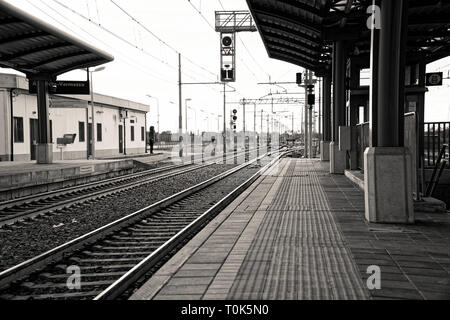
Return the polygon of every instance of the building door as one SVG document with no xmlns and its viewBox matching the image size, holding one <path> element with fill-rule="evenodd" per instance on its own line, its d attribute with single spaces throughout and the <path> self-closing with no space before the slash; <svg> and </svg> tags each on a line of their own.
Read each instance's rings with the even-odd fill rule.
<svg viewBox="0 0 450 320">
<path fill-rule="evenodd" d="M 119 125 L 119 153 L 122 154 L 124 153 L 123 136 L 123 126 L 121 125 Z"/>
<path fill-rule="evenodd" d="M 92 124 L 90 123 L 88 123 L 87 130 L 88 152 L 88 156 L 92 156 L 92 143 L 93 145 L 92 136 Z"/>
<path fill-rule="evenodd" d="M 36 119 L 30 119 L 30 159 L 33 160 L 31 161 L 36 160 L 36 152 L 38 136 L 38 120 Z"/>
</svg>

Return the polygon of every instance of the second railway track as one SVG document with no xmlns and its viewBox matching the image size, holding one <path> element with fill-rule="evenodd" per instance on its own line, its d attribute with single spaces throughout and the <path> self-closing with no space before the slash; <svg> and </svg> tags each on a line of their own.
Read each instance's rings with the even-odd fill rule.
<svg viewBox="0 0 450 320">
<path fill-rule="evenodd" d="M 210 220 L 283 155 L 279 154 L 273 158 L 268 158 L 272 161 L 261 170 L 245 171 L 252 163 L 244 164 L 188 189 L 80 237 L 21 264 L 0 273 L 0 288 L 4 289 L 0 294 L 0 298 L 7 299 L 111 299 L 119 296 L 160 261 Z M 82 279 L 79 289 L 70 289 L 67 284 L 69 267 L 80 268 Z"/>
<path fill-rule="evenodd" d="M 73 205 L 104 198 L 109 196 L 164 179 L 187 173 L 207 167 L 222 159 L 222 155 L 206 159 L 202 165 L 187 164 L 166 166 L 161 168 L 148 170 L 132 174 L 76 186 L 15 199 L 3 202 L 0 202 L 0 227 L 13 224 L 20 221 L 59 212 Z"/>
</svg>

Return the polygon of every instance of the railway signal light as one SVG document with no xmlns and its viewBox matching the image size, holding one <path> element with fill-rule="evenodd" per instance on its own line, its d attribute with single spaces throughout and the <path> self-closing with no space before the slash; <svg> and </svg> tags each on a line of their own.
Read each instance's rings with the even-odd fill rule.
<svg viewBox="0 0 450 320">
<path fill-rule="evenodd" d="M 297 73 L 296 76 L 296 83 L 299 85 L 303 84 L 302 83 L 302 73 Z"/>
<path fill-rule="evenodd" d="M 231 37 L 227 36 L 223 37 L 222 41 L 222 45 L 225 47 L 229 47 L 231 46 L 233 42 Z"/>
<path fill-rule="evenodd" d="M 235 72 L 236 67 L 235 58 L 236 51 L 235 48 L 235 33 L 221 33 L 221 39 L 220 43 L 221 47 L 221 82 L 234 82 L 236 77 Z"/>
<path fill-rule="evenodd" d="M 315 94 L 308 94 L 308 105 L 312 106 L 315 105 Z"/>
</svg>

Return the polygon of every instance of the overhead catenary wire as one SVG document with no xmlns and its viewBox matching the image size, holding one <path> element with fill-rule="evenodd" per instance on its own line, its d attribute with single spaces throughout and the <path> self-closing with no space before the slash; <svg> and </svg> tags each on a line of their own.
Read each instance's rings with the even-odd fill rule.
<svg viewBox="0 0 450 320">
<path fill-rule="evenodd" d="M 190 62 L 192 64 L 206 72 L 214 76 L 216 76 L 216 74 L 205 68 L 199 64 L 195 62 L 188 57 L 184 55 L 166 41 L 152 31 L 145 25 L 132 15 L 115 1 L 114 0 L 110 0 L 110 2 L 114 5 L 126 15 L 133 21 L 140 26 L 147 32 L 161 43 L 170 49 L 175 53 L 177 54 L 181 54 L 183 58 Z"/>
<path fill-rule="evenodd" d="M 122 56 L 121 60 L 128 65 L 155 79 L 165 82 L 171 85 L 175 85 L 174 83 L 168 80 L 163 78 L 159 75 L 155 75 L 154 73 L 151 73 L 144 69 L 133 61 L 133 59 L 124 54 L 115 48 L 112 47 L 107 43 L 101 39 L 91 34 L 91 33 L 69 19 L 43 1 L 40 0 L 41 3 L 46 6 L 57 14 L 65 20 L 63 21 L 68 21 L 81 30 L 90 36 L 104 45 L 109 47 L 113 49 Z M 27 2 L 38 10 L 45 14 L 59 24 L 63 25 L 72 32 L 79 35 L 76 31 L 61 22 L 54 17 L 50 15 L 40 7 L 35 4 L 35 1 L 27 0 Z"/>
<path fill-rule="evenodd" d="M 182 58 L 198 68 L 215 77 L 218 76 L 209 70 L 198 64 L 186 56 L 181 53 L 174 47 L 151 30 L 130 13 L 117 3 L 117 1 L 111 0 L 109 1 L 129 18 L 158 41 L 160 42 L 160 44 L 165 46 L 171 50 L 176 54 L 180 54 Z M 192 77 L 184 71 L 187 69 L 192 72 L 202 77 L 205 76 L 198 73 L 191 69 L 184 66 L 182 73 L 187 76 L 194 81 L 198 81 L 197 79 Z M 207 85 L 207 87 L 216 92 L 218 90 L 211 86 Z"/>
<path fill-rule="evenodd" d="M 168 62 L 163 60 L 147 51 L 144 49 L 139 47 L 123 37 L 105 27 L 105 26 L 96 22 L 74 9 L 70 7 L 58 0 L 51 0 L 54 2 L 90 23 L 96 26 L 120 40 L 154 59 L 160 63 L 169 67 L 177 71 L 178 67 Z M 163 41 L 162 43 L 167 46 L 172 50 L 177 53 L 179 52 L 171 46 L 165 41 L 158 37 L 147 28 L 143 30 L 145 30 L 158 39 L 158 41 Z M 183 55 L 181 56 L 191 63 L 204 71 L 216 76 L 217 75 L 197 64 L 187 57 Z M 132 15 L 126 14 L 130 17 Z M 137 21 L 135 18 L 133 21 Z M 190 77 L 192 79 L 196 79 L 191 77 Z M 122 12 L 125 10 L 121 10 Z M 142 24 L 139 25 L 142 26 Z"/>
<path fill-rule="evenodd" d="M 113 32 L 104 26 L 99 24 L 85 16 L 81 13 L 73 9 L 62 3 L 58 0 L 51 0 L 54 2 L 83 19 L 92 24 L 111 35 L 122 41 L 137 50 L 153 58 L 162 64 L 173 69 L 173 70 L 177 70 L 179 66 L 175 66 L 153 55 L 142 48 L 142 49 L 123 37 Z M 103 41 L 97 38 L 87 31 L 83 29 L 84 32 L 97 39 L 97 40 L 110 47 L 110 46 Z M 198 81 L 198 79 L 193 77 L 189 74 L 184 73 L 183 71 L 183 75 L 195 81 Z M 45 2 L 44 4 L 48 7 L 54 11 L 61 15 L 61 14 L 49 6 Z M 218 91 L 214 88 L 209 86 L 207 87 L 216 92 Z M 63 16 L 66 20 L 68 18 Z M 197 74 L 196 74 L 200 76 L 204 75 Z M 114 50 L 118 50 L 115 47 Z"/>
</svg>

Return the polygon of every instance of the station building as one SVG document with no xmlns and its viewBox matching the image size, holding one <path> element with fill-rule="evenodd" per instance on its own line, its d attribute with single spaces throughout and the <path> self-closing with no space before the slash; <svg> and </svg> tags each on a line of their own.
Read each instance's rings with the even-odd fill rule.
<svg viewBox="0 0 450 320">
<path fill-rule="evenodd" d="M 38 121 L 37 98 L 36 94 L 30 94 L 28 80 L 22 76 L 10 74 L 0 74 L 0 161 L 25 161 L 36 160 L 36 147 L 38 135 Z M 143 154 L 146 150 L 146 115 L 149 111 L 150 106 L 135 102 L 94 93 L 95 117 L 95 158 L 107 158 L 125 155 Z M 50 138 L 53 145 L 53 159 L 58 160 L 77 160 L 88 159 L 92 152 L 91 128 L 92 124 L 92 111 L 90 95 L 49 95 Z M 58 138 L 62 138 L 68 134 L 76 134 L 73 144 L 58 145 Z"/>
</svg>

